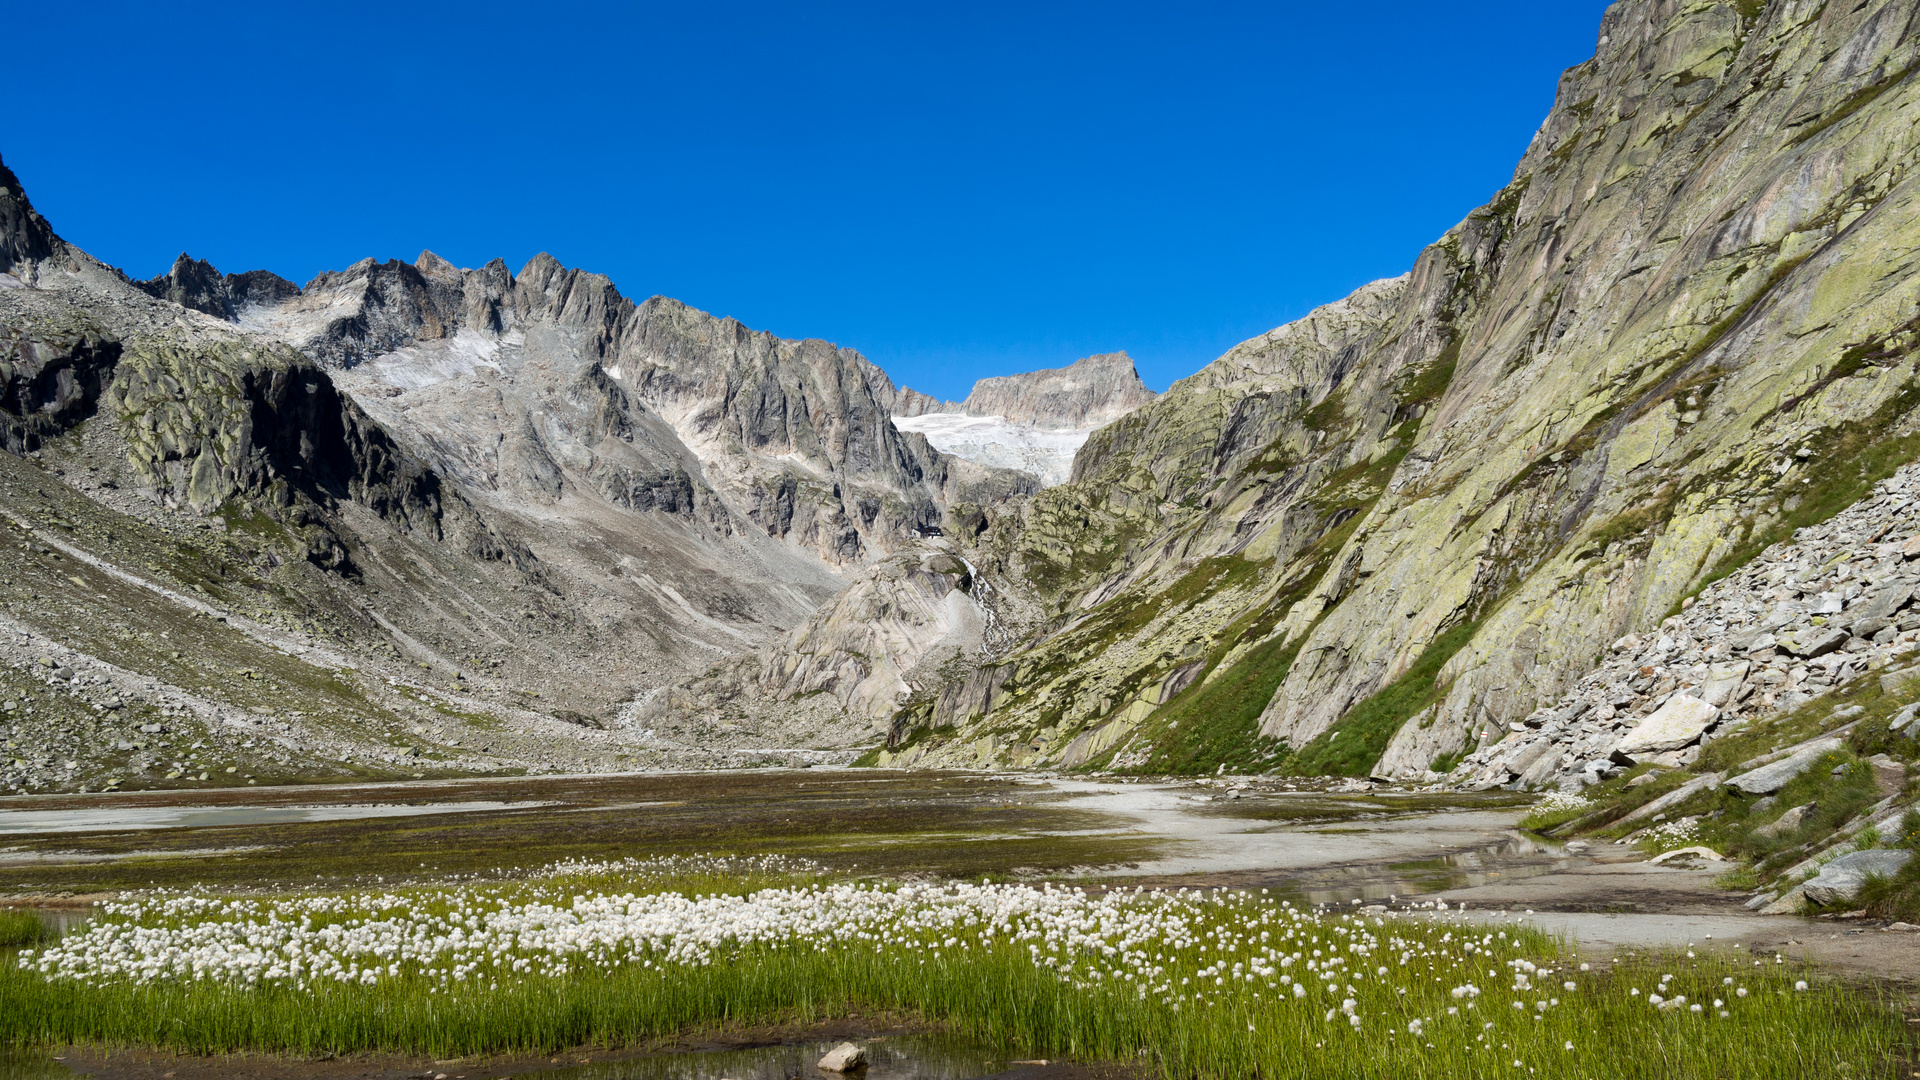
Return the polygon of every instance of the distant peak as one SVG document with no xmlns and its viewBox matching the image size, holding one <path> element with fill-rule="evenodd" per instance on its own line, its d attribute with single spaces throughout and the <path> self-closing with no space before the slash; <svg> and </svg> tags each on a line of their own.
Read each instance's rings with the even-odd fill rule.
<svg viewBox="0 0 1920 1080">
<path fill-rule="evenodd" d="M 1078 428 L 1102 426 L 1155 399 L 1156 395 L 1141 380 L 1130 356 L 1124 351 L 1087 356 L 1066 367 L 978 380 L 964 404 L 964 411 L 975 416 L 1003 416 L 1010 422 L 1046 428 Z"/>
<path fill-rule="evenodd" d="M 222 275 L 210 262 L 193 258 L 183 251 L 177 257 L 167 273 L 133 284 L 143 292 L 186 308 L 231 321 L 236 315 Z"/>
<path fill-rule="evenodd" d="M 47 221 L 33 208 L 18 178 L 0 160 L 0 273 L 20 274 L 31 264 L 48 258 L 52 255 L 58 241 Z"/>
</svg>

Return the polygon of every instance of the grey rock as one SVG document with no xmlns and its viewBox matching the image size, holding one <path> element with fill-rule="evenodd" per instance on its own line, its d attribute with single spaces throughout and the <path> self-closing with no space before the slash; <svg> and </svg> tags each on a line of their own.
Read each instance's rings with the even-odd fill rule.
<svg viewBox="0 0 1920 1080">
<path fill-rule="evenodd" d="M 1828 905 L 1853 900 L 1871 877 L 1893 877 L 1914 857 L 1912 852 L 1895 849 L 1873 849 L 1840 856 L 1823 866 L 1817 876 L 1804 884 L 1803 893 L 1807 900 L 1815 904 Z"/>
<path fill-rule="evenodd" d="M 167 273 L 144 282 L 134 282 L 135 287 L 157 298 L 169 301 L 183 307 L 230 321 L 235 318 L 235 309 L 228 292 L 226 282 L 215 268 L 205 260 L 195 260 L 182 252 Z"/>
<path fill-rule="evenodd" d="M 1848 640 L 1850 635 L 1846 631 L 1835 628 L 1811 628 L 1780 635 L 1778 640 L 1781 648 L 1795 656 L 1805 659 L 1817 658 L 1840 649 Z"/>
<path fill-rule="evenodd" d="M 1644 756 L 1682 748 L 1698 740 L 1703 732 L 1718 718 L 1719 710 L 1706 702 L 1686 694 L 1676 694 L 1614 746 L 1614 752 L 1626 755 L 1637 760 Z"/>
<path fill-rule="evenodd" d="M 1812 768 L 1822 756 L 1842 748 L 1845 741 L 1835 738 L 1818 740 L 1786 758 L 1760 767 L 1729 779 L 1727 785 L 1748 794 L 1769 795 L 1780 790 L 1792 780 Z"/>
<path fill-rule="evenodd" d="M 1907 667 L 1882 674 L 1879 681 L 1884 693 L 1897 697 L 1907 697 L 1920 690 L 1920 667 Z"/>
<path fill-rule="evenodd" d="M 1124 351 L 1086 357 L 1065 368 L 1043 370 L 1024 374 L 984 378 L 976 382 L 962 409 L 971 416 L 1000 416 L 1012 422 L 1048 428 L 1078 428 L 1102 426 L 1153 401 L 1157 396 L 1143 384 L 1130 357 Z"/>
<path fill-rule="evenodd" d="M 1652 801 L 1621 818 L 1615 825 L 1627 824 L 1654 818 L 1692 798 L 1699 793 L 1717 788 L 1724 779 L 1724 774 L 1714 773 L 1696 777 L 1672 791 Z"/>
<path fill-rule="evenodd" d="M 861 1047 L 849 1042 L 842 1042 L 830 1050 L 817 1062 L 817 1067 L 825 1071 L 843 1073 L 849 1072 L 864 1068 L 868 1062 L 867 1052 Z"/>
<path fill-rule="evenodd" d="M 1847 616 L 1853 635 L 1870 638 L 1893 623 L 1898 612 L 1912 596 L 1914 585 L 1912 581 L 1902 578 L 1881 585 L 1849 606 Z"/>
<path fill-rule="evenodd" d="M 1774 821 L 1753 830 L 1754 834 L 1769 838 L 1774 838 L 1799 829 L 1807 816 L 1815 811 L 1817 804 L 1810 803 L 1790 808 Z"/>
</svg>

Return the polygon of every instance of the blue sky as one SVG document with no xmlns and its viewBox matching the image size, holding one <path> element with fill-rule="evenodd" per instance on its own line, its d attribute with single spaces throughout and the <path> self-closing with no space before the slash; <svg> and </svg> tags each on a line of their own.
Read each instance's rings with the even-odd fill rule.
<svg viewBox="0 0 1920 1080">
<path fill-rule="evenodd" d="M 1371 4 L 879 3 L 18 4 L 11 7 L 9 68 L 11 103 L 0 117 L 0 154 L 63 236 L 138 277 L 161 273 L 181 249 L 231 272 L 264 267 L 298 281 L 368 256 L 411 259 L 424 247 L 467 267 L 500 255 L 514 270 L 539 250 L 610 277 L 631 298 L 662 293 L 787 337 L 824 337 L 861 350 L 905 385 L 960 397 L 978 376 L 1062 365 L 1089 353 L 1127 349 L 1157 390 L 1235 344 L 1410 265 L 1417 252 L 1504 184 L 1551 102 L 1558 72 L 1592 55 L 1601 0 L 1377 1 Z"/>
</svg>

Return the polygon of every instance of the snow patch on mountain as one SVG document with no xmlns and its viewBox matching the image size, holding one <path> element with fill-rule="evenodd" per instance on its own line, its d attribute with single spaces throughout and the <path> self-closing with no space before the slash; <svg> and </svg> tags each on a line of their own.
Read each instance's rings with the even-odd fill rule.
<svg viewBox="0 0 1920 1080">
<path fill-rule="evenodd" d="M 917 416 L 895 416 L 892 421 L 900 431 L 923 433 L 934 448 L 951 455 L 982 464 L 1025 471 L 1039 478 L 1048 487 L 1068 481 L 1075 455 L 1095 428 L 1045 429 L 1009 422 L 1004 416 L 971 416 L 960 413 L 930 413 Z"/>
</svg>

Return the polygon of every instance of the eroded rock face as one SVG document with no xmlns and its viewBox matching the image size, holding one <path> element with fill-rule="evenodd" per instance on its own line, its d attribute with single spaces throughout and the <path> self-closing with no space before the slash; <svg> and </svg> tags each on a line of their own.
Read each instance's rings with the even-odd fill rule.
<svg viewBox="0 0 1920 1080">
<path fill-rule="evenodd" d="M 774 737 L 814 739 L 816 744 L 868 745 L 889 733 L 889 719 L 916 694 L 924 696 L 939 685 L 940 669 L 973 657 L 999 637 L 997 597 L 943 538 L 933 538 L 868 565 L 848 587 L 756 656 L 734 658 L 648 697 L 627 714 L 626 723 L 664 737 L 699 745 L 753 744 Z"/>
<path fill-rule="evenodd" d="M 1298 767 L 1371 770 L 1389 752 L 1403 769 L 1458 757 L 1563 698 L 1622 634 L 1650 631 L 1704 577 L 1791 529 L 1814 484 L 1846 483 L 1839 463 L 1915 431 L 1914 270 L 1918 86 L 1903 76 L 1920 52 L 1920 6 L 1906 0 L 1855 5 L 1682 6 L 1666 0 L 1625 0 L 1606 12 L 1595 58 L 1563 75 L 1556 103 L 1505 190 L 1421 255 L 1412 271 L 1241 346 L 1153 403 L 1098 431 L 1077 456 L 1072 480 L 993 520 L 994 565 L 1048 596 L 1057 628 L 1011 664 L 997 707 L 927 760 L 1052 760 L 1083 731 L 1116 723 L 1135 725 L 1104 762 L 1153 762 L 1179 707 L 1137 709 L 1175 668 L 1203 657 L 1208 671 L 1195 685 L 1256 685 L 1262 655 L 1285 672 L 1253 725 Z M 1592 759 L 1580 740 L 1620 737 L 1570 717 L 1559 722 L 1570 740 L 1527 755 L 1545 783 Z M 1407 716 L 1373 717 L 1361 706 L 1406 679 L 1425 680 L 1395 700 L 1434 709 L 1397 747 Z M 1851 655 L 1833 627 L 1791 645 L 1813 672 Z M 1160 613 L 1151 624 L 1123 615 L 1151 598 Z M 1648 706 L 1607 703 L 1620 720 Z M 1333 746 L 1340 737 L 1365 740 L 1363 753 Z"/>
<path fill-rule="evenodd" d="M 568 409 L 584 379 L 619 388 L 628 414 L 651 418 L 622 425 L 621 438 L 652 463 L 642 470 L 612 466 L 641 477 L 639 503 L 653 506 L 665 479 L 669 504 L 692 504 L 702 488 L 724 500 L 736 521 L 840 566 L 852 565 L 941 525 L 948 505 L 963 502 L 992 504 L 1036 488 L 1031 479 L 947 457 L 887 422 L 897 392 L 887 376 L 856 352 L 816 340 L 787 341 L 659 296 L 635 305 L 602 276 L 569 269 L 541 254 L 515 274 L 497 261 L 477 270 L 457 269 L 428 251 L 413 263 L 362 261 L 342 272 L 322 274 L 292 295 L 273 281 L 249 279 L 238 322 L 288 342 L 330 366 L 368 407 L 450 473 L 487 471 L 492 464 L 456 460 L 506 436 L 517 442 L 529 418 Z M 493 471 L 495 484 L 521 475 L 529 498 L 551 493 L 553 470 L 533 458 Z M 596 432 L 585 445 L 544 448 L 548 457 L 591 455 Z M 683 446 L 697 461 L 691 471 L 669 462 Z"/>
<path fill-rule="evenodd" d="M 229 294 L 227 283 L 211 264 L 203 260 L 195 260 L 183 252 L 177 258 L 168 273 L 133 285 L 149 294 L 188 309 L 231 320 L 235 314 L 234 304 Z"/>
<path fill-rule="evenodd" d="M 49 224 L 32 207 L 15 175 L 0 162 L 0 272 L 19 280 L 32 281 L 38 264 L 52 258 L 59 242 Z"/>
<path fill-rule="evenodd" d="M 1065 368 L 979 379 L 964 403 L 964 412 L 974 416 L 999 416 L 1012 423 L 1045 428 L 1075 429 L 1100 427 L 1154 400 L 1156 395 L 1143 384 L 1130 357 L 1124 351 L 1086 357 Z"/>
</svg>

